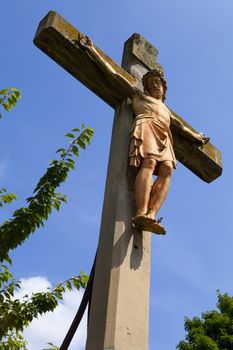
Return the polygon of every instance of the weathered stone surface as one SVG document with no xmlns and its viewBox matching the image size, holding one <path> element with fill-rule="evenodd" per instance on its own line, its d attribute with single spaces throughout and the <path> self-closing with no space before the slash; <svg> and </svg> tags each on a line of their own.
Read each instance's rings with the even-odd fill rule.
<svg viewBox="0 0 233 350">
<path fill-rule="evenodd" d="M 41 21 L 35 37 L 34 42 L 37 46 L 71 74 L 85 85 L 115 109 L 126 97 L 127 93 L 125 88 L 118 79 L 114 79 L 104 75 L 92 60 L 82 49 L 77 43 L 82 34 L 59 15 L 52 11 Z M 174 147 L 177 159 L 203 180 L 207 182 L 212 181 L 222 174 L 222 170 L 221 153 L 210 143 L 203 146 L 199 146 L 188 141 L 186 135 L 181 133 L 175 125 L 170 125 L 174 136 Z M 153 69 L 158 64 L 155 58 L 159 51 L 138 34 L 134 34 L 125 44 L 125 52 L 130 52 L 126 60 L 126 54 L 123 59 L 125 70 L 118 65 L 101 51 L 100 49 L 96 48 L 101 55 L 121 74 L 132 83 L 136 84 L 141 88 L 141 76 L 149 69 Z M 129 75 L 126 71 L 128 66 L 133 63 L 134 67 Z M 179 118 L 184 124 L 188 125 L 180 116 Z"/>
<path fill-rule="evenodd" d="M 73 76 L 76 78 L 112 107 L 114 108 L 125 99 L 126 95 L 125 89 L 117 80 L 115 81 L 109 80 L 87 54 L 83 50 L 78 44 L 79 39 L 84 35 L 65 20 L 65 19 L 52 10 L 40 23 L 34 39 L 34 44 L 38 47 L 55 61 Z M 96 48 L 101 55 L 120 73 L 126 77 L 131 83 L 135 83 L 135 79 L 100 50 L 101 49 Z"/>
<path fill-rule="evenodd" d="M 134 191 L 132 184 L 134 180 L 133 175 L 128 173 L 128 152 L 129 140 L 128 136 L 133 118 L 132 110 L 124 101 L 117 109 L 115 114 L 106 185 L 97 258 L 88 331 L 86 350 L 101 350 L 105 349 L 128 350 L 148 350 L 149 300 L 150 278 L 150 246 L 151 234 L 138 231 L 132 228 L 131 219 L 135 210 Z"/>
<path fill-rule="evenodd" d="M 139 34 L 135 33 L 126 41 L 125 45 L 125 49 L 131 53 L 130 57 L 134 56 L 136 58 L 149 69 L 151 70 L 155 69 L 158 63 L 157 62 L 158 50 L 151 44 L 142 36 Z"/>
<path fill-rule="evenodd" d="M 172 124 L 171 129 L 174 139 L 174 149 L 177 159 L 189 169 L 203 180 L 209 183 L 214 180 L 222 174 L 222 163 L 221 152 L 209 142 L 205 145 L 201 145 L 194 143 L 187 139 L 186 133 L 176 126 Z M 195 131 L 193 128 L 178 115 L 172 111 L 175 116 L 181 120 L 184 125 Z"/>
</svg>

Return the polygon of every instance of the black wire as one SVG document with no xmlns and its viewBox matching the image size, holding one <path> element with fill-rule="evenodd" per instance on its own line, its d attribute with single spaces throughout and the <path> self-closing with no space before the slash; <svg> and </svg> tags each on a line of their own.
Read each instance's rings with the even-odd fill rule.
<svg viewBox="0 0 233 350">
<path fill-rule="evenodd" d="M 74 319 L 66 335 L 60 348 L 60 350 L 67 350 L 73 338 L 74 334 L 75 334 L 80 323 L 82 319 L 88 303 L 89 303 L 88 314 L 88 322 L 89 320 L 89 316 L 91 300 L 93 284 L 95 270 L 96 256 L 95 257 L 94 262 L 91 271 L 88 282 L 79 307 Z"/>
</svg>

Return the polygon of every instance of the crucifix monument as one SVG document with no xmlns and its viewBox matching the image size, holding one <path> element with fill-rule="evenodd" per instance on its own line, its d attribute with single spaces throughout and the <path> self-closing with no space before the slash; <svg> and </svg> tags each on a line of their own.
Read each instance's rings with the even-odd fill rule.
<svg viewBox="0 0 233 350">
<path fill-rule="evenodd" d="M 52 11 L 40 22 L 34 41 L 37 46 L 71 74 L 115 109 L 115 113 L 102 217 L 97 255 L 86 346 L 86 350 L 148 350 L 148 342 L 149 295 L 150 279 L 150 246 L 151 234 L 132 226 L 132 218 L 135 214 L 135 199 L 134 192 L 135 172 L 129 165 L 128 153 L 130 140 L 129 136 L 134 118 L 132 107 L 128 98 L 129 94 L 128 86 L 134 86 L 139 92 L 143 90 L 142 85 L 142 77 L 149 71 L 157 70 L 159 66 L 157 60 L 158 51 L 139 34 L 135 34 L 125 42 L 122 67 L 119 66 L 93 44 L 93 50 L 97 55 L 92 56 L 92 52 L 82 40 L 85 36 L 56 13 Z M 210 143 L 204 144 L 202 136 L 198 142 L 193 142 L 191 135 L 200 135 L 193 128 L 168 107 L 174 118 L 171 118 L 171 127 L 174 143 L 174 151 L 177 159 L 203 180 L 209 183 L 222 174 L 221 153 Z M 105 62 L 109 69 L 104 71 L 100 65 L 101 61 Z"/>
</svg>

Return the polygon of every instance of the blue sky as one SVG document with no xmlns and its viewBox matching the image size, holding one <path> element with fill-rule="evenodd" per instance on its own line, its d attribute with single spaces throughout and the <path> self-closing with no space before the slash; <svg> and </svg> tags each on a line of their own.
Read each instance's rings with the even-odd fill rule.
<svg viewBox="0 0 233 350">
<path fill-rule="evenodd" d="M 192 317 L 216 306 L 216 289 L 233 294 L 232 257 L 232 148 L 231 144 L 233 124 L 232 120 L 233 80 L 232 64 L 233 60 L 232 31 L 233 4 L 231 0 L 184 0 L 132 1 L 128 0 L 87 2 L 51 0 L 34 2 L 23 0 L 19 2 L 2 2 L 0 14 L 1 42 L 1 87 L 19 87 L 23 96 L 16 109 L 9 114 L 4 113 L 0 130 L 0 187 L 7 187 L 9 191 L 17 193 L 18 202 L 2 211 L 1 222 L 9 217 L 14 209 L 25 204 L 25 199 L 30 196 L 37 181 L 43 174 L 50 160 L 54 158 L 56 149 L 67 144 L 64 133 L 83 124 L 94 128 L 95 136 L 90 147 L 82 155 L 75 170 L 61 189 L 69 198 L 68 204 L 62 206 L 60 213 L 54 212 L 43 229 L 38 231 L 22 246 L 12 253 L 14 262 L 13 269 L 16 277 L 27 279 L 40 276 L 53 284 L 82 270 L 88 273 L 91 267 L 97 244 L 113 118 L 114 111 L 100 99 L 34 46 L 32 41 L 39 22 L 50 10 L 55 10 L 81 31 L 91 37 L 98 47 L 120 64 L 124 42 L 135 32 L 140 33 L 159 49 L 159 61 L 164 67 L 168 85 L 167 105 L 178 113 L 198 130 L 206 132 L 211 138 L 211 142 L 222 151 L 224 168 L 223 175 L 211 184 L 204 183 L 180 163 L 173 177 L 170 193 L 161 211 L 168 233 L 166 237 L 152 236 L 150 331 L 150 349 L 172 350 L 184 334 L 183 322 L 184 316 Z M 80 342 L 79 350 L 84 348 Z"/>
</svg>

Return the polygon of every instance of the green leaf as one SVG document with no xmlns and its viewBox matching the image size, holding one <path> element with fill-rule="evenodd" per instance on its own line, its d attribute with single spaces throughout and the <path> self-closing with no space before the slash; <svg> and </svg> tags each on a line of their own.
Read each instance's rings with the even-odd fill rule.
<svg viewBox="0 0 233 350">
<path fill-rule="evenodd" d="M 78 157 L 79 155 L 79 151 L 77 146 L 75 145 L 73 145 L 71 151 L 72 151 L 74 155 Z"/>
<path fill-rule="evenodd" d="M 86 132 L 89 136 L 93 136 L 94 132 L 95 131 L 91 128 L 89 126 L 86 130 Z"/>
<path fill-rule="evenodd" d="M 12 98 L 11 96 L 9 99 L 8 97 L 8 104 L 10 107 L 11 108 L 16 106 L 16 105 L 13 99 Z"/>
<path fill-rule="evenodd" d="M 78 290 L 80 290 L 80 286 L 79 279 L 75 278 L 73 280 L 74 287 Z"/>
<path fill-rule="evenodd" d="M 65 136 L 71 138 L 75 138 L 75 136 L 71 133 L 66 133 Z"/>
<path fill-rule="evenodd" d="M 82 277 L 85 283 L 86 284 L 87 284 L 89 280 L 89 276 L 87 275 L 83 275 L 83 277 Z"/>
<path fill-rule="evenodd" d="M 12 99 L 14 103 L 17 103 L 17 98 L 15 94 L 12 94 L 11 96 L 11 100 Z"/>
<path fill-rule="evenodd" d="M 15 94 L 21 96 L 21 94 L 20 90 L 14 87 L 11 89 L 11 90 L 15 92 Z"/>
<path fill-rule="evenodd" d="M 56 298 L 63 300 L 63 298 L 62 293 L 58 291 L 54 291 L 54 293 L 53 293 Z"/>
<path fill-rule="evenodd" d="M 66 286 L 69 291 L 70 291 L 72 290 L 72 286 L 70 281 L 68 281 L 70 280 L 66 281 Z"/>
<path fill-rule="evenodd" d="M 10 106 L 6 103 L 2 103 L 2 105 L 7 112 L 10 112 Z"/>
<path fill-rule="evenodd" d="M 6 88 L 1 90 L 0 89 L 0 93 L 1 95 L 9 93 L 9 89 Z"/>
<path fill-rule="evenodd" d="M 10 203 L 14 200 L 16 200 L 17 196 L 16 198 L 16 194 L 12 193 L 10 194 L 5 194 L 0 196 L 2 200 L 5 204 L 9 204 Z"/>
<path fill-rule="evenodd" d="M 61 148 L 57 150 L 56 153 L 62 152 L 66 152 L 65 148 Z"/>
<path fill-rule="evenodd" d="M 58 212 L 60 209 L 60 203 L 56 201 L 57 202 L 54 202 L 53 206 Z"/>
<path fill-rule="evenodd" d="M 77 143 L 82 149 L 86 149 L 86 146 L 84 142 L 80 139 L 79 140 L 78 138 Z"/>
</svg>

